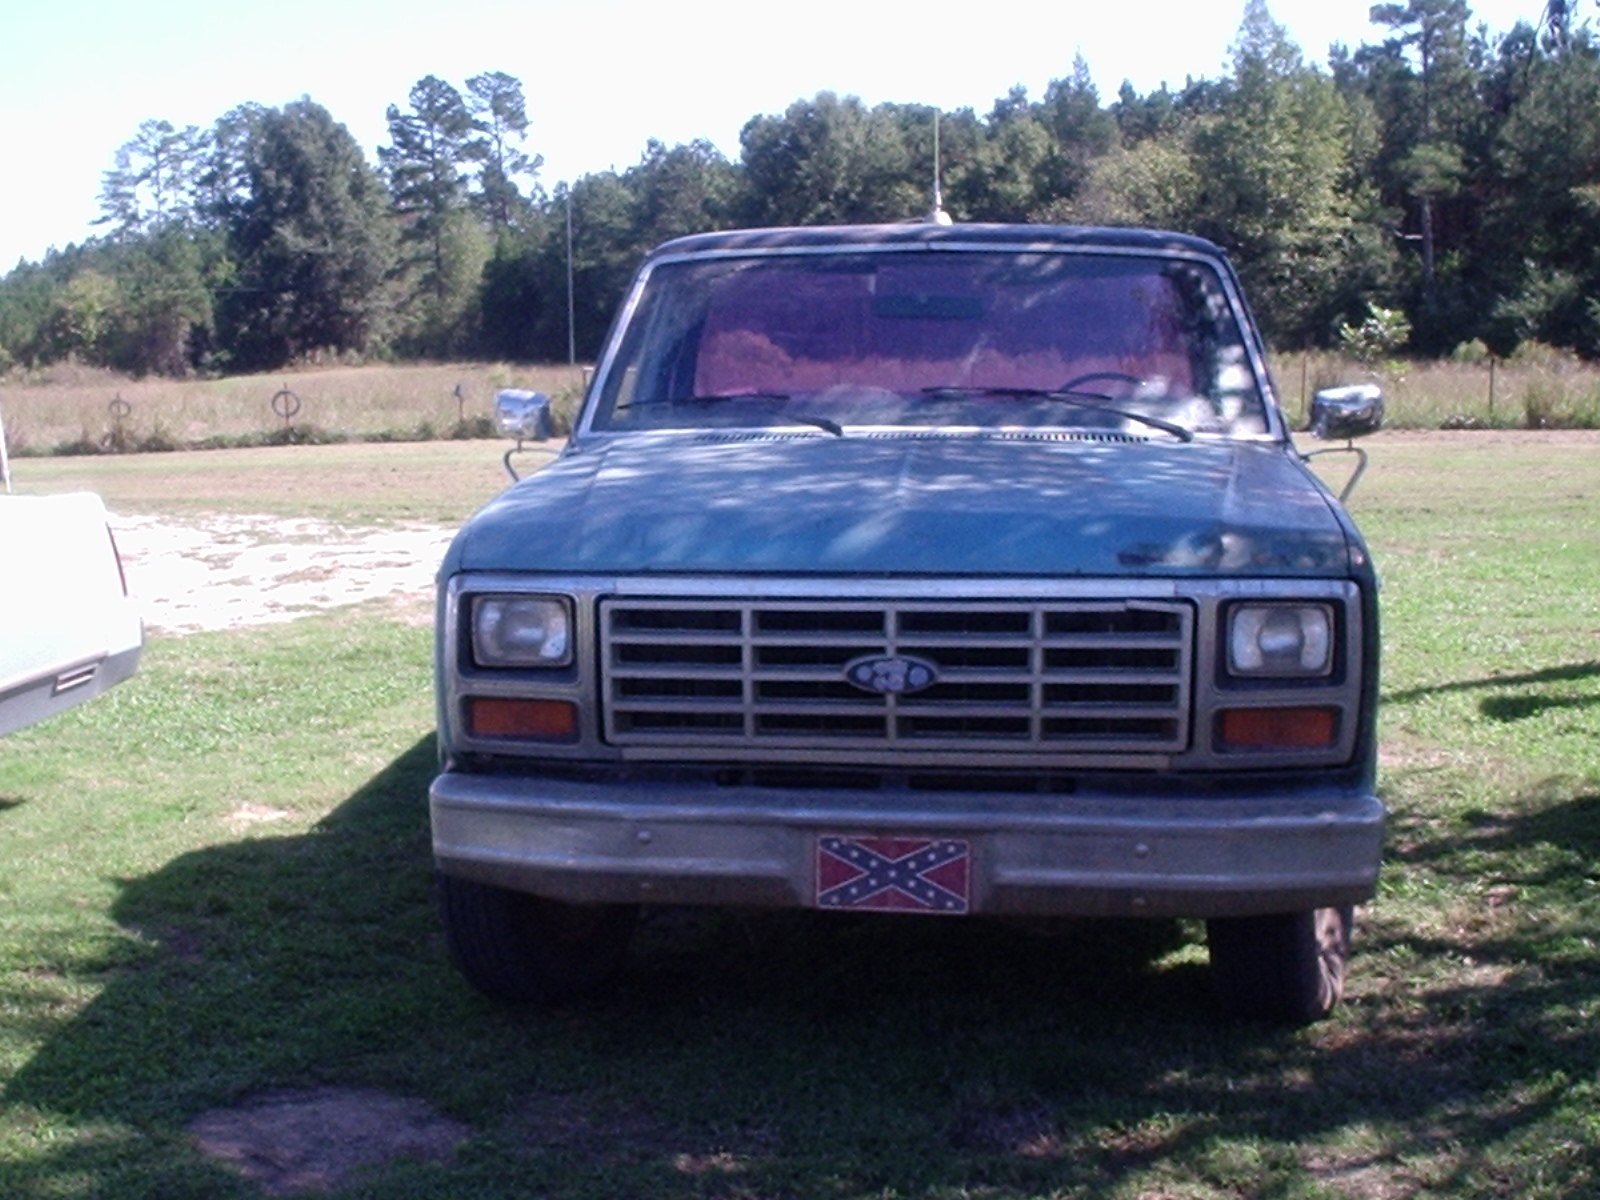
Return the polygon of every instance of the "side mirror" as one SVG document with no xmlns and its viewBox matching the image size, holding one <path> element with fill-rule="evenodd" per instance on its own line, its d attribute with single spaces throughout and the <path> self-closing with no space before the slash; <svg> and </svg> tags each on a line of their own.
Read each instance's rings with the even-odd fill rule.
<svg viewBox="0 0 1600 1200">
<path fill-rule="evenodd" d="M 1376 384 L 1362 384 L 1320 390 L 1313 396 L 1309 432 L 1320 440 L 1348 440 L 1374 432 L 1381 428 L 1384 416 L 1384 403 L 1382 391 Z"/>
<path fill-rule="evenodd" d="M 1313 396 L 1309 432 L 1320 440 L 1344 440 L 1346 445 L 1311 452 L 1302 456 L 1307 461 L 1322 454 L 1347 452 L 1356 455 L 1357 464 L 1339 495 L 1340 503 L 1346 502 L 1367 467 L 1367 454 L 1365 449 L 1351 445 L 1350 440 L 1373 432 L 1381 427 L 1384 415 L 1384 403 L 1381 389 L 1377 385 L 1366 384 L 1323 389 Z"/>
<path fill-rule="evenodd" d="M 524 441 L 545 442 L 552 436 L 552 420 L 549 397 L 542 393 L 516 389 L 502 389 L 496 393 L 496 420 L 501 433 L 516 439 L 516 445 L 504 455 L 503 464 L 512 481 L 516 482 L 521 478 L 512 464 L 512 457 L 522 450 Z"/>
<path fill-rule="evenodd" d="M 515 389 L 503 389 L 496 393 L 496 417 L 500 432 L 519 441 L 546 441 L 552 436 L 552 424 L 549 397 L 542 393 Z"/>
</svg>

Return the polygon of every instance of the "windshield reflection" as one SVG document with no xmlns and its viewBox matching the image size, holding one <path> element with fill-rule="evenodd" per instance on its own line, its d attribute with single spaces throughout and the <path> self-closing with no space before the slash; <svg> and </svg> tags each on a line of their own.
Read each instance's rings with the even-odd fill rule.
<svg viewBox="0 0 1600 1200">
<path fill-rule="evenodd" d="M 650 271 L 614 358 L 606 365 L 590 427 L 598 430 L 810 427 L 834 433 L 854 427 L 1091 428 L 1133 432 L 1258 437 L 1269 431 L 1263 398 L 1237 316 L 1214 269 L 1193 259 L 1116 253 L 1027 253 L 944 249 L 893 252 L 779 253 L 660 263 Z"/>
</svg>

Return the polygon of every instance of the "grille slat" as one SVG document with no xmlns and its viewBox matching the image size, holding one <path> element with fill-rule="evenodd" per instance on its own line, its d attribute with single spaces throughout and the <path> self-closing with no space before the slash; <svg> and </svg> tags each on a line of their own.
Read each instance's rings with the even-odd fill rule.
<svg viewBox="0 0 1600 1200">
<path fill-rule="evenodd" d="M 1188 744 L 1193 615 L 1184 602 L 899 602 L 632 598 L 603 600 L 599 609 L 605 736 L 618 745 L 740 749 L 767 746 L 923 751 L 928 749 L 1171 754 Z M 857 687 L 846 676 L 847 664 L 899 655 L 933 667 L 937 679 L 917 691 L 885 694 Z"/>
</svg>

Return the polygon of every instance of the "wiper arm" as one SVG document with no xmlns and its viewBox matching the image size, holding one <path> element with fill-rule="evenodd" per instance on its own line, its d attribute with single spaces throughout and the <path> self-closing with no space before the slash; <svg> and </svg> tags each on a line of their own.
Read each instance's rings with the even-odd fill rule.
<svg viewBox="0 0 1600 1200">
<path fill-rule="evenodd" d="M 993 395 L 997 396 L 1057 401 L 1075 407 L 1108 414 L 1137 422 L 1170 434 L 1184 442 L 1193 441 L 1194 433 L 1184 426 L 1147 414 L 1112 406 L 1106 402 L 1112 398 L 1101 393 L 1068 389 L 1053 389 L 1014 387 L 991 387 L 937 386 L 922 389 L 924 394 L 935 396 Z"/>
<path fill-rule="evenodd" d="M 829 418 L 805 414 L 786 413 L 783 418 L 799 423 L 814 426 L 838 437 L 845 437 L 844 428 L 837 422 Z"/>
</svg>

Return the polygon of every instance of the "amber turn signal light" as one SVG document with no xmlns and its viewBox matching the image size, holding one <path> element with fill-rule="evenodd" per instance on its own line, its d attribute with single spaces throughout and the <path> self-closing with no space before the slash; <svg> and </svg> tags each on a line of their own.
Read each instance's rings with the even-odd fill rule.
<svg viewBox="0 0 1600 1200">
<path fill-rule="evenodd" d="M 1295 707 L 1291 708 L 1241 708 L 1224 710 L 1218 714 L 1217 733 L 1219 750 L 1311 749 L 1331 747 L 1336 743 L 1338 731 L 1338 711 L 1328 707 Z"/>
<path fill-rule="evenodd" d="M 472 736 L 565 742 L 576 741 L 578 728 L 577 705 L 567 701 L 539 699 L 469 697 L 465 704 L 468 729 Z"/>
</svg>

